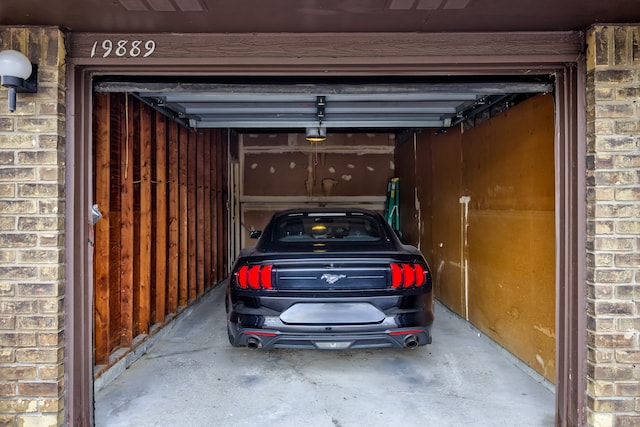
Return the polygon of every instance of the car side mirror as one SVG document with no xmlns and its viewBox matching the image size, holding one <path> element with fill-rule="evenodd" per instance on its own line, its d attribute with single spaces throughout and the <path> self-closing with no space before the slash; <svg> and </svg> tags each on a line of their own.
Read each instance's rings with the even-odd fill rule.
<svg viewBox="0 0 640 427">
<path fill-rule="evenodd" d="M 262 230 L 251 230 L 249 236 L 252 239 L 258 239 L 262 234 Z"/>
</svg>

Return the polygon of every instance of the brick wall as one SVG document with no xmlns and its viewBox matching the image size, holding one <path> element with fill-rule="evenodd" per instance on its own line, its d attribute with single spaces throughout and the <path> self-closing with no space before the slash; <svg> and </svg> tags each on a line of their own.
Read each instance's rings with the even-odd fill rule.
<svg viewBox="0 0 640 427">
<path fill-rule="evenodd" d="M 587 182 L 588 208 L 587 298 L 588 342 L 587 381 L 588 421 L 591 426 L 640 426 L 640 272 L 640 151 L 639 147 L 640 117 L 640 26 L 595 26 L 588 32 L 587 77 Z"/>
<path fill-rule="evenodd" d="M 53 426 L 62 424 L 64 408 L 64 336 L 63 332 L 64 310 L 64 137 L 65 133 L 64 64 L 63 35 L 55 28 L 0 28 L 0 50 L 11 49 L 21 51 L 34 63 L 39 64 L 37 94 L 18 94 L 17 110 L 13 113 L 8 112 L 6 88 L 0 87 L 0 426 Z"/>
</svg>

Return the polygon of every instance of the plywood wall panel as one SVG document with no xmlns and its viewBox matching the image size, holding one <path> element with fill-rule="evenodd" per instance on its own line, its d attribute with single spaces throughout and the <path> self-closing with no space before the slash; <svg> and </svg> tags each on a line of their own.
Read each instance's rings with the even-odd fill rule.
<svg viewBox="0 0 640 427">
<path fill-rule="evenodd" d="M 435 296 L 441 302 L 471 322 L 482 331 L 551 381 L 555 381 L 555 315 L 556 285 L 555 281 L 554 104 L 551 95 L 538 95 L 469 130 L 453 129 L 437 134 L 425 130 L 416 134 L 417 142 L 414 148 L 400 144 L 397 153 L 400 176 L 410 167 L 415 154 L 415 177 L 401 180 L 401 191 L 416 191 L 416 205 L 407 197 L 401 197 L 405 218 L 415 215 L 421 231 L 419 243 L 433 270 Z"/>
<path fill-rule="evenodd" d="M 538 95 L 464 134 L 463 151 L 463 182 L 465 195 L 469 196 L 468 245 L 468 260 L 469 318 L 478 327 L 550 380 L 555 380 L 555 311 L 556 291 L 555 286 L 554 139 L 554 108 L 552 95 Z"/>
<path fill-rule="evenodd" d="M 438 135 L 422 136 L 420 140 L 430 144 L 430 160 L 425 159 L 426 153 L 421 156 L 422 160 L 429 161 L 431 168 L 431 194 L 426 194 L 422 197 L 431 201 L 431 236 L 430 247 L 426 252 L 430 252 L 431 267 L 434 271 L 434 289 L 436 298 L 456 312 L 464 316 L 466 310 L 464 284 L 464 244 L 463 240 L 464 226 L 463 220 L 464 210 L 464 205 L 460 203 L 460 199 L 463 195 L 462 172 L 462 135 L 456 130 Z"/>
<path fill-rule="evenodd" d="M 325 141 L 313 144 L 305 140 L 303 134 L 277 134 L 241 135 L 240 147 L 241 185 L 241 198 L 258 202 L 271 198 L 282 202 L 286 198 L 296 198 L 301 202 L 321 198 L 329 200 L 338 197 L 358 197 L 363 198 L 384 196 L 388 179 L 394 176 L 395 166 L 393 155 L 395 139 L 391 134 L 330 134 Z"/>
<path fill-rule="evenodd" d="M 551 381 L 555 381 L 555 300 L 554 215 L 553 211 L 506 211 L 485 210 L 472 213 L 469 223 L 469 318 L 472 323 Z"/>
<path fill-rule="evenodd" d="M 250 230 L 263 228 L 271 215 L 277 210 L 302 206 L 331 206 L 338 203 L 343 206 L 362 207 L 383 210 L 388 180 L 395 175 L 394 150 L 395 136 L 384 132 L 377 134 L 330 134 L 325 141 L 313 144 L 305 140 L 303 134 L 241 134 L 238 151 L 240 167 L 239 187 L 240 229 L 240 247 L 255 244 L 248 236 Z"/>
<path fill-rule="evenodd" d="M 245 196 L 290 196 L 313 197 L 351 196 L 365 196 L 378 195 L 386 190 L 387 181 L 394 173 L 393 157 L 389 154 L 338 153 L 330 152 L 324 147 L 319 147 L 317 152 L 271 153 L 247 153 L 244 158 L 245 162 L 243 187 Z"/>
</svg>

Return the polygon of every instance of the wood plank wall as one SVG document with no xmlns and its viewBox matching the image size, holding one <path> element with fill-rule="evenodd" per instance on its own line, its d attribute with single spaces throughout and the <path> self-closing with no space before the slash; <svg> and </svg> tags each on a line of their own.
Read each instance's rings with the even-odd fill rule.
<svg viewBox="0 0 640 427">
<path fill-rule="evenodd" d="M 227 271 L 226 229 L 227 167 L 227 133 L 222 130 L 201 130 L 197 132 L 183 127 L 129 95 L 118 93 L 99 93 L 94 98 L 94 198 L 104 217 L 95 224 L 94 309 L 95 365 L 108 365 L 113 352 L 121 348 L 131 348 L 137 337 L 149 333 L 152 326 L 162 324 L 223 279 Z"/>
</svg>

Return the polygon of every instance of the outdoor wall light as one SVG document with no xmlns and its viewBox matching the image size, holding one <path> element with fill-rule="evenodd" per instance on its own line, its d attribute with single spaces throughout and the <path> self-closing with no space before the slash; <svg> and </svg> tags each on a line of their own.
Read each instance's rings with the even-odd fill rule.
<svg viewBox="0 0 640 427">
<path fill-rule="evenodd" d="M 33 93 L 37 92 L 37 66 L 32 64 L 28 58 L 20 52 L 13 50 L 0 51 L 0 84 L 8 88 L 8 108 L 10 112 L 14 112 L 16 108 L 16 92 L 20 92 Z"/>
</svg>

